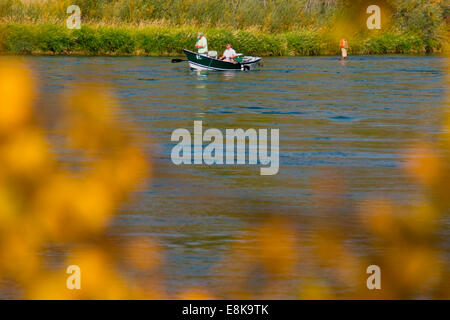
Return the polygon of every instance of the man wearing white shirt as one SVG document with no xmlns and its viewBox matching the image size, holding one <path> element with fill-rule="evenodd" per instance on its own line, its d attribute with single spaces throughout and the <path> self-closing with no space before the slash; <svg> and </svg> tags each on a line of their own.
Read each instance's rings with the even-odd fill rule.
<svg viewBox="0 0 450 320">
<path fill-rule="evenodd" d="M 208 53 L 208 49 L 207 40 L 203 33 L 199 32 L 198 34 L 198 38 L 197 42 L 195 46 L 198 50 L 198 53 L 201 54 L 206 54 Z"/>
<path fill-rule="evenodd" d="M 227 44 L 227 48 L 224 52 L 222 56 L 221 58 L 220 56 L 220 60 L 229 61 L 227 62 L 232 62 L 234 58 L 238 57 L 238 56 L 233 48 L 232 50 L 231 44 Z"/>
</svg>

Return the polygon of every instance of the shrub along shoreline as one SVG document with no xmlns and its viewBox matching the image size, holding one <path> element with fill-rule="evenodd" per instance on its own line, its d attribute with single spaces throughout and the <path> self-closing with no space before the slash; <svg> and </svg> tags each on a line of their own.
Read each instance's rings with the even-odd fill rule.
<svg viewBox="0 0 450 320">
<path fill-rule="evenodd" d="M 85 25 L 79 30 L 69 30 L 64 26 L 49 24 L 5 24 L 0 26 L 0 53 L 19 55 L 29 54 L 36 55 L 46 54 L 61 55 L 122 56 L 132 55 L 143 56 L 176 56 L 181 55 L 184 48 L 193 49 L 198 31 L 204 32 L 209 42 L 209 49 L 221 52 L 228 42 L 232 43 L 235 49 L 248 55 L 269 56 L 296 56 L 339 55 L 339 39 L 334 39 L 329 32 L 321 30 L 303 30 L 278 33 L 267 33 L 243 30 L 234 31 L 225 29 L 213 29 L 201 30 L 185 27 L 177 27 L 173 28 L 153 26 L 139 28 L 135 27 L 113 27 Z M 358 34 L 352 38 L 348 37 L 350 47 L 349 53 L 353 55 L 388 54 L 413 54 L 442 53 L 442 48 L 447 46 L 442 42 L 434 39 L 428 39 L 418 34 L 401 32 L 393 30 L 387 31 L 382 30 Z"/>
</svg>

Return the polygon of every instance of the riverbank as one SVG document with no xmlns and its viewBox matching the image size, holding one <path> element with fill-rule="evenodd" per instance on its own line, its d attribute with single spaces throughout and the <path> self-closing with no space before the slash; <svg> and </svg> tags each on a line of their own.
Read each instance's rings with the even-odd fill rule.
<svg viewBox="0 0 450 320">
<path fill-rule="evenodd" d="M 176 56 L 182 53 L 183 48 L 193 48 L 198 31 L 203 31 L 208 38 L 210 50 L 222 51 L 227 43 L 232 43 L 235 49 L 248 55 L 269 56 L 296 56 L 335 55 L 339 54 L 339 40 L 328 30 L 320 29 L 314 30 L 306 29 L 281 33 L 265 33 L 261 31 L 217 29 L 198 30 L 197 28 L 179 27 L 172 28 L 155 26 L 139 27 L 130 26 L 124 27 L 113 27 L 98 25 L 84 25 L 80 30 L 71 30 L 62 25 L 46 24 L 2 24 L 0 28 L 0 54 L 25 54 L 38 55 L 43 54 L 66 55 L 108 55 L 115 56 L 126 55 L 149 56 Z M 393 29 L 388 31 L 377 31 L 362 33 L 348 38 L 350 47 L 349 51 L 350 55 L 384 54 L 411 54 L 442 53 L 444 48 L 448 47 L 444 40 L 428 39 L 416 33 L 404 33 Z"/>
</svg>

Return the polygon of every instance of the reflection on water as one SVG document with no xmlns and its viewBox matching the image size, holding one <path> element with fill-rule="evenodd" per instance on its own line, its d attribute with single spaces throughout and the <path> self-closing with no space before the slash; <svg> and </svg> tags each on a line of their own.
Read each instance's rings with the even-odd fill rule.
<svg viewBox="0 0 450 320">
<path fill-rule="evenodd" d="M 445 58 L 433 57 L 355 57 L 343 64 L 335 58 L 267 58 L 263 69 L 257 71 L 224 73 L 189 71 L 186 64 L 170 64 L 167 58 L 143 58 L 28 57 L 37 72 L 44 94 L 39 98 L 42 111 L 49 116 L 58 112 L 58 93 L 74 83 L 97 83 L 114 88 L 126 117 L 138 123 L 139 132 L 149 138 L 147 143 L 156 167 L 153 180 L 125 207 L 114 223 L 112 232 L 116 235 L 133 237 L 147 235 L 158 238 L 166 248 L 168 284 L 176 291 L 188 285 L 206 285 L 214 278 L 228 277 L 212 268 L 228 250 L 235 237 L 241 235 L 243 228 L 262 220 L 268 213 L 291 218 L 306 239 L 318 220 L 331 224 L 343 224 L 349 232 L 357 233 L 351 212 L 358 201 L 375 197 L 386 197 L 401 203 L 412 203 L 418 198 L 419 191 L 405 176 L 400 167 L 405 160 L 402 152 L 419 141 L 433 141 L 441 129 L 445 90 L 444 72 Z M 259 166 L 174 166 L 170 160 L 170 135 L 177 127 L 193 131 L 193 120 L 202 120 L 204 129 L 251 128 L 280 128 L 280 170 L 278 176 L 259 176 Z M 332 201 L 338 193 L 346 202 L 338 205 Z"/>
</svg>

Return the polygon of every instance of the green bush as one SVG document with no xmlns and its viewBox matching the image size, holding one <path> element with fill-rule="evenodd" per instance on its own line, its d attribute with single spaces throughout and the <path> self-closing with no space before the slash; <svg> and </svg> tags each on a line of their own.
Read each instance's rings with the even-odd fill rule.
<svg viewBox="0 0 450 320">
<path fill-rule="evenodd" d="M 269 34 L 259 33 L 247 31 L 237 31 L 234 38 L 233 42 L 233 46 L 240 51 L 244 52 L 247 54 L 251 55 L 274 56 L 278 56 L 286 54 L 286 39 L 284 35 Z"/>
<path fill-rule="evenodd" d="M 286 34 L 287 44 L 291 54 L 296 55 L 306 56 L 315 55 L 321 55 L 321 45 L 323 41 L 317 32 L 305 31 L 301 31 L 299 32 L 291 32 Z"/>
<path fill-rule="evenodd" d="M 59 54 L 116 55 L 149 55 L 156 56 L 181 55 L 184 48 L 195 50 L 194 46 L 197 38 L 197 30 L 192 28 L 147 27 L 144 28 L 94 27 L 85 25 L 79 30 L 69 30 L 65 26 L 51 25 L 24 25 L 11 24 L 0 26 L 0 49 L 3 53 L 16 54 L 40 54 L 44 53 Z M 208 39 L 209 49 L 220 53 L 224 50 L 227 43 L 231 43 L 235 50 L 248 55 L 269 56 L 296 55 L 306 56 L 326 54 L 339 54 L 339 40 L 334 39 L 327 30 L 322 31 L 312 30 L 302 30 L 283 33 L 265 33 L 253 31 L 238 31 L 218 29 L 203 30 Z M 440 41 L 412 32 L 407 33 L 395 30 L 362 33 L 349 40 L 350 54 L 394 54 L 426 53 L 440 50 L 442 45 Z"/>
<path fill-rule="evenodd" d="M 176 30 L 165 28 L 145 28 L 147 29 L 136 31 L 136 38 L 137 48 L 141 49 L 145 54 L 152 55 L 176 55 L 181 53 L 183 49 L 193 47 L 196 40 L 196 34 L 194 31 L 186 30 Z"/>
<path fill-rule="evenodd" d="M 359 48 L 359 52 L 363 54 L 397 54 L 426 53 L 426 45 L 422 38 L 415 34 L 408 34 L 388 32 L 382 34 L 378 34 L 374 36 L 369 36 L 363 40 L 358 41 L 363 45 Z"/>
<path fill-rule="evenodd" d="M 95 29 L 87 26 L 83 26 L 78 30 L 72 30 L 71 34 L 74 44 L 73 51 L 80 52 L 90 55 L 94 55 L 99 54 L 101 46 L 102 45 L 99 37 Z"/>
<path fill-rule="evenodd" d="M 59 27 L 54 25 L 44 25 L 37 28 L 36 35 L 36 46 L 40 51 L 53 53 L 58 54 L 68 53 L 72 47 L 71 38 L 69 34 L 68 29 Z"/>
<path fill-rule="evenodd" d="M 14 54 L 31 54 L 35 49 L 35 45 L 37 37 L 33 29 L 28 26 L 18 25 L 8 25 L 3 27 L 1 39 L 2 43 L 1 47 L 3 48 L 4 52 Z"/>
<path fill-rule="evenodd" d="M 134 53 L 136 44 L 133 35 L 132 31 L 119 28 L 114 28 L 109 27 L 105 28 L 101 28 L 97 30 L 98 36 L 100 43 L 100 51 L 104 54 L 129 54 Z"/>
</svg>

